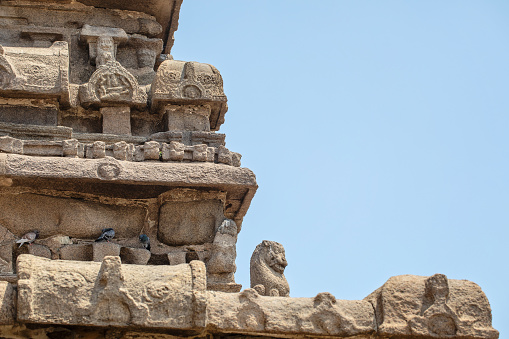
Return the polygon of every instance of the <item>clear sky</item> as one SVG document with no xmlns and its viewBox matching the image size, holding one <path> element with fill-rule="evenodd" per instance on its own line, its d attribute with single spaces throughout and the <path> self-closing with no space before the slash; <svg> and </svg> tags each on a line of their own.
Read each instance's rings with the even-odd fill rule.
<svg viewBox="0 0 509 339">
<path fill-rule="evenodd" d="M 278 241 L 285 246 L 289 265 L 285 272 L 293 297 L 311 297 L 320 292 L 329 291 L 339 299 L 362 299 L 380 286 L 391 276 L 404 274 L 427 275 L 442 273 L 453 279 L 468 279 L 480 285 L 491 303 L 494 327 L 501 332 L 500 338 L 509 338 L 509 256 L 508 252 L 509 224 L 509 1 L 471 0 L 382 1 L 350 0 L 278 0 L 238 1 L 183 0 L 173 53 L 174 59 L 214 64 L 222 74 L 230 108 L 220 132 L 226 133 L 227 148 L 243 155 L 242 166 L 250 168 L 256 174 L 259 187 L 244 221 L 237 245 L 237 282 L 249 288 L 249 261 L 254 247 L 264 239 Z"/>
</svg>

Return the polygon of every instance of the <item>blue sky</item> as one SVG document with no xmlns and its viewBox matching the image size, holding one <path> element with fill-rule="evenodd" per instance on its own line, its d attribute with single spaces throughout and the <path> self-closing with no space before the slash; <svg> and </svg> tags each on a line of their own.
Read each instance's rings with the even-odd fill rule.
<svg viewBox="0 0 509 339">
<path fill-rule="evenodd" d="M 281 242 L 285 247 L 289 265 L 285 273 L 294 297 L 311 297 L 326 290 L 340 299 L 362 299 L 381 285 L 391 276 L 404 274 L 429 275 L 442 272 L 452 279 L 468 279 L 480 285 L 491 303 L 494 327 L 501 332 L 500 338 L 509 338 L 508 286 L 509 164 L 509 2 L 460 0 L 392 1 L 341 0 L 291 1 L 185 0 L 181 8 L 180 23 L 172 53 L 175 59 L 213 64 L 221 71 L 230 108 L 220 132 L 226 133 L 227 148 L 243 154 L 242 163 L 256 174 L 259 187 L 244 221 L 237 245 L 237 282 L 249 288 L 249 259 L 256 245 L 265 239 Z"/>
</svg>

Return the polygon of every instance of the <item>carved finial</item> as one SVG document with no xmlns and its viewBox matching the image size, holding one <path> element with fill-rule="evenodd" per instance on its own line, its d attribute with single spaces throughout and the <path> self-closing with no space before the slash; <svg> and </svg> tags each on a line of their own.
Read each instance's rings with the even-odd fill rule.
<svg viewBox="0 0 509 339">
<path fill-rule="evenodd" d="M 435 274 L 427 279 L 425 283 L 426 293 L 433 301 L 436 304 L 445 304 L 447 300 L 449 293 L 449 287 L 448 280 L 446 276 L 442 274 Z"/>
<path fill-rule="evenodd" d="M 192 62 L 186 62 L 184 66 L 184 72 L 183 70 L 184 75 L 184 79 L 191 80 L 195 80 L 195 72 L 194 63 Z"/>
</svg>

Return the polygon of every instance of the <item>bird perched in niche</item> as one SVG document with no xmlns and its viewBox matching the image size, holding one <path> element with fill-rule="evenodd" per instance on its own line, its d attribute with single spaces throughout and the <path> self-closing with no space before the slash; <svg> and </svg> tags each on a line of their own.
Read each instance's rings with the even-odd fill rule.
<svg viewBox="0 0 509 339">
<path fill-rule="evenodd" d="M 94 241 L 96 242 L 100 242 L 105 241 L 109 242 L 115 235 L 115 232 L 113 228 L 104 228 L 106 229 L 102 229 L 102 233 L 100 237 L 99 238 Z"/>
<path fill-rule="evenodd" d="M 139 239 L 142 244 L 144 248 L 150 251 L 150 241 L 149 237 L 145 234 L 141 234 L 139 237 Z"/>
<path fill-rule="evenodd" d="M 34 231 L 24 234 L 21 239 L 20 239 L 15 242 L 20 244 L 19 247 L 20 247 L 25 243 L 30 244 L 34 242 L 39 235 L 39 231 L 38 230 L 34 230 Z"/>
</svg>

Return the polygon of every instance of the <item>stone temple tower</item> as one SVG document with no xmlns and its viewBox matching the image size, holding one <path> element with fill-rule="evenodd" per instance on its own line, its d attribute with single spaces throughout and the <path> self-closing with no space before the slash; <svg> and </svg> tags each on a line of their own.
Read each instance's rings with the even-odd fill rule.
<svg viewBox="0 0 509 339">
<path fill-rule="evenodd" d="M 214 66 L 204 63 L 174 60 L 170 54 L 182 0 L 24 0 L 0 0 L 0 338 L 202 338 L 243 337 L 470 338 L 498 338 L 498 332 L 491 327 L 491 312 L 487 298 L 474 282 L 451 280 L 441 273 L 431 277 L 397 276 L 362 301 L 338 300 L 329 293 L 320 293 L 313 298 L 289 298 L 289 287 L 283 273 L 286 262 L 282 245 L 266 240 L 254 250 L 251 269 L 253 286 L 244 290 L 234 279 L 237 235 L 258 185 L 252 171 L 241 167 L 241 155 L 226 148 L 225 135 L 218 132 L 228 109 L 221 74 Z"/>
</svg>

